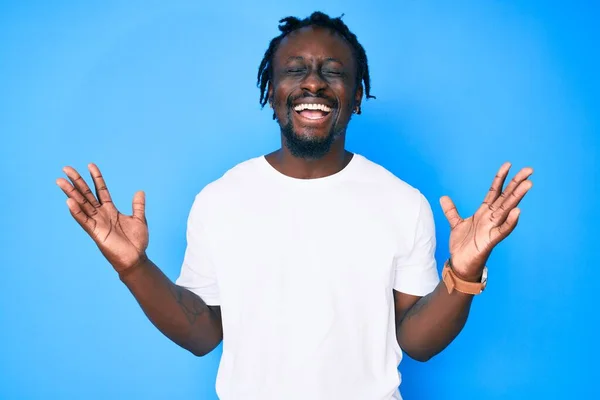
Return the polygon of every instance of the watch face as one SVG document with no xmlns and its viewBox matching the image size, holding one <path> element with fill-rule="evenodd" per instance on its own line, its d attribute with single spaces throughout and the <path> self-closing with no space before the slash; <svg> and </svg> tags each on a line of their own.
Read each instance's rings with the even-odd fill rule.
<svg viewBox="0 0 600 400">
<path fill-rule="evenodd" d="M 485 284 L 486 282 L 487 284 L 488 272 L 488 268 L 486 267 L 484 267 L 484 270 L 483 270 L 481 283 Z"/>
</svg>

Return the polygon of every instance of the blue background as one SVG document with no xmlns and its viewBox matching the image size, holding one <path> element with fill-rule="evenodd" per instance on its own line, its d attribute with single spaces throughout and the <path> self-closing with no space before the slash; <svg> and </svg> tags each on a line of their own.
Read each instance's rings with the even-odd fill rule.
<svg viewBox="0 0 600 400">
<path fill-rule="evenodd" d="M 449 229 L 437 201 L 442 194 L 451 195 L 464 217 L 473 212 L 485 195 L 498 166 L 510 159 L 515 171 L 524 166 L 535 167 L 534 188 L 523 202 L 519 228 L 491 254 L 489 290 L 477 298 L 465 330 L 447 350 L 424 365 L 405 358 L 401 365 L 404 399 L 598 399 L 598 283 L 598 180 L 600 80 L 598 4 L 593 2 L 491 1 L 406 1 L 368 3 L 361 1 L 266 2 L 130 1 L 115 2 L 0 1 L 0 156 L 2 184 L 0 246 L 0 399 L 165 399 L 178 398 L 215 399 L 214 384 L 221 348 L 199 360 L 170 342 L 154 328 L 91 241 L 69 215 L 63 194 L 55 184 L 65 164 L 84 171 L 88 161 L 100 165 L 118 207 L 129 214 L 134 191 L 146 190 L 150 238 L 149 255 L 170 278 L 177 278 L 185 247 L 185 222 L 196 192 L 238 162 L 271 151 L 279 145 L 278 130 L 269 110 L 259 108 L 255 73 L 270 39 L 278 34 L 277 20 L 287 15 L 305 16 L 318 9 L 343 18 L 368 51 L 375 99 L 363 103 L 363 115 L 352 119 L 347 147 L 366 156 L 420 189 L 432 203 L 437 224 L 439 264 L 446 258 Z"/>
</svg>

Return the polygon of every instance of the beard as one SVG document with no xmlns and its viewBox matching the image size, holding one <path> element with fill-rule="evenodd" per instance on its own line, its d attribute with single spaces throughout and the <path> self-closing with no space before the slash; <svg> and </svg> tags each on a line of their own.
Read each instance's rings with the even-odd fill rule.
<svg viewBox="0 0 600 400">
<path fill-rule="evenodd" d="M 281 128 L 281 131 L 285 139 L 285 145 L 294 157 L 306 159 L 320 159 L 329 152 L 336 137 L 335 132 L 333 127 L 325 137 L 305 137 L 298 134 L 294 129 L 290 120 L 286 125 Z"/>
<path fill-rule="evenodd" d="M 338 129 L 335 122 L 325 137 L 308 136 L 298 134 L 294 129 L 292 122 L 292 111 L 291 104 L 288 108 L 287 124 L 283 125 L 280 124 L 282 134 L 284 138 L 285 145 L 294 157 L 305 159 L 320 159 L 330 151 L 331 147 L 335 140 L 343 134 L 343 129 Z"/>
</svg>

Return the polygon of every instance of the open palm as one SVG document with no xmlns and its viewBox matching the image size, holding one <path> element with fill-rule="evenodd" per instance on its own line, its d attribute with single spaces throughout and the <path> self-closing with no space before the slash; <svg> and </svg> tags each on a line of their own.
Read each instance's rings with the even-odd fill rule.
<svg viewBox="0 0 600 400">
<path fill-rule="evenodd" d="M 136 192 L 133 199 L 133 213 L 130 217 L 121 213 L 115 207 L 100 171 L 96 165 L 90 163 L 88 167 L 95 187 L 96 197 L 91 191 L 86 182 L 75 169 L 66 166 L 63 170 L 71 182 L 63 178 L 59 178 L 56 183 L 68 197 L 67 202 L 68 207 L 73 217 L 95 242 L 102 253 L 113 266 L 117 272 L 121 273 L 140 262 L 144 258 L 149 239 L 147 223 L 145 216 L 145 196 L 143 191 Z"/>
<path fill-rule="evenodd" d="M 510 163 L 505 163 L 499 170 L 485 199 L 474 215 L 465 219 L 461 218 L 453 202 L 448 196 L 444 196 L 440 200 L 443 211 L 450 224 L 451 228 L 449 248 L 453 267 L 456 273 L 468 279 L 475 278 L 480 274 L 493 248 L 513 231 L 517 225 L 520 209 L 516 207 L 533 185 L 529 178 L 534 170 L 530 168 L 524 168 L 519 171 L 506 187 L 502 190 L 510 168 Z"/>
</svg>

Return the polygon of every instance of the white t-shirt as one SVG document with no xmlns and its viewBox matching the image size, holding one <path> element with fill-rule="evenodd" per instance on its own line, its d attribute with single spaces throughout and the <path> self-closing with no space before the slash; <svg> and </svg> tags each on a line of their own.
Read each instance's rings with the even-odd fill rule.
<svg viewBox="0 0 600 400">
<path fill-rule="evenodd" d="M 400 399 L 398 366 L 402 357 L 395 331 L 393 290 L 419 296 L 429 294 L 439 282 L 435 259 L 435 229 L 430 205 L 421 193 L 380 166 L 356 153 L 350 163 L 337 174 L 317 179 L 296 179 L 281 174 L 261 156 L 241 163 L 207 186 L 196 197 L 188 219 L 187 246 L 181 274 L 176 283 L 194 292 L 209 305 L 220 305 L 224 332 L 223 349 L 216 385 L 218 397 L 223 400 L 379 400 Z"/>
</svg>

